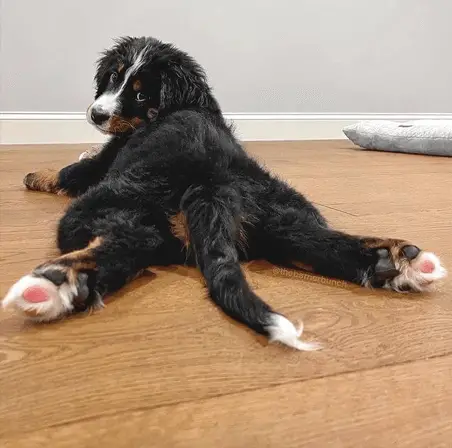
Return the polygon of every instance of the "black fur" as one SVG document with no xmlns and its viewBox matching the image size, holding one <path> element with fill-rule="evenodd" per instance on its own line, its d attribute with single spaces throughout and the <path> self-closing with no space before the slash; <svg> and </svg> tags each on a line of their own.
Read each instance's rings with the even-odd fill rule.
<svg viewBox="0 0 452 448">
<path fill-rule="evenodd" d="M 96 236 L 102 237 L 102 244 L 93 251 L 97 268 L 89 272 L 91 288 L 101 295 L 115 292 L 147 266 L 187 263 L 196 264 L 205 278 L 210 297 L 225 313 L 261 334 L 267 334 L 272 309 L 255 294 L 245 280 L 239 261 L 260 258 L 283 264 L 300 261 L 316 273 L 361 284 L 367 279 L 374 286 L 383 286 L 385 278 L 376 270 L 384 264 L 387 271 L 395 268 L 387 252 L 383 255 L 364 238 L 350 236 L 330 228 L 317 209 L 300 194 L 264 169 L 246 153 L 223 118 L 220 108 L 208 85 L 202 68 L 184 52 L 151 38 L 123 38 L 100 59 L 96 77 L 96 98 L 100 97 L 109 89 L 113 91 L 123 80 L 127 69 L 141 53 L 145 62 L 132 77 L 119 98 L 120 106 L 114 112 L 126 121 L 136 117 L 141 123 L 120 132 L 111 129 L 111 138 L 100 153 L 92 159 L 86 159 L 62 169 L 58 179 L 58 187 L 76 198 L 60 222 L 58 232 L 58 245 L 63 253 L 85 248 Z M 185 215 L 189 236 L 188 250 L 172 233 L 169 219 L 181 212 Z M 140 80 L 146 100 L 138 102 L 132 85 L 135 79 Z M 159 113 L 148 114 L 151 109 Z"/>
</svg>

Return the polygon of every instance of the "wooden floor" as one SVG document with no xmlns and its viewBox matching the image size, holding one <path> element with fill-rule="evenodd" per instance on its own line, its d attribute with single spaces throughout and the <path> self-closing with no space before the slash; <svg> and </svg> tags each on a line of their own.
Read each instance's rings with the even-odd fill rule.
<svg viewBox="0 0 452 448">
<path fill-rule="evenodd" d="M 0 312 L 0 447 L 147 447 L 235 447 L 240 448 L 289 447 L 452 447 L 452 282 L 447 279 L 437 292 L 428 296 L 397 295 L 389 292 L 365 290 L 335 281 L 278 269 L 262 261 L 244 266 L 251 283 L 263 298 L 294 320 L 304 319 L 308 338 L 323 342 L 327 348 L 317 353 L 296 352 L 268 343 L 225 317 L 208 300 L 197 271 L 185 267 L 157 268 L 112 297 L 104 310 L 46 325 L 30 325 L 14 314 Z M 405 238 L 440 255 L 446 267 L 452 268 L 452 159 L 358 151 L 345 141 L 326 142 L 262 143 L 247 144 L 250 151 L 317 204 L 333 225 L 350 232 Z M 86 146 L 4 147 L 0 150 L 1 224 L 0 296 L 4 295 L 11 284 L 37 264 L 55 254 L 54 229 L 67 204 L 67 198 L 24 191 L 21 180 L 26 173 L 47 167 L 57 168 L 76 160 Z"/>
</svg>

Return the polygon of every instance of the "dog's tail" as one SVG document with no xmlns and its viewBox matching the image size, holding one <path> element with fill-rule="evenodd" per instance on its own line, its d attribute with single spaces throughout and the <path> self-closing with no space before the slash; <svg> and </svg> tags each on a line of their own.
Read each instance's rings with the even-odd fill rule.
<svg viewBox="0 0 452 448">
<path fill-rule="evenodd" d="M 258 333 L 267 336 L 271 342 L 278 342 L 298 350 L 313 351 L 322 348 L 319 344 L 312 342 L 305 342 L 300 339 L 303 331 L 302 323 L 296 326 L 282 314 L 276 312 L 250 289 L 242 273 L 239 262 L 218 265 L 205 276 L 211 298 L 227 315 L 244 324 Z"/>
<path fill-rule="evenodd" d="M 190 249 L 194 251 L 197 264 L 205 278 L 210 297 L 227 315 L 244 324 L 258 333 L 265 335 L 272 341 L 279 342 L 299 350 L 316 350 L 320 348 L 318 344 L 304 342 L 300 340 L 303 329 L 302 325 L 297 327 L 284 316 L 276 312 L 253 292 L 248 284 L 240 266 L 237 248 L 237 241 L 241 232 L 239 221 L 236 217 L 240 215 L 240 199 L 234 190 L 228 187 L 219 188 L 215 191 L 198 186 L 186 192 L 181 204 L 188 229 Z"/>
</svg>

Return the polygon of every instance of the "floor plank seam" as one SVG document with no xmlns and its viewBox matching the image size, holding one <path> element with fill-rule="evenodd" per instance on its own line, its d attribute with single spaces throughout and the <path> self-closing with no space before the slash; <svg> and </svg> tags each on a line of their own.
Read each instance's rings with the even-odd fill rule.
<svg viewBox="0 0 452 448">
<path fill-rule="evenodd" d="M 330 206 L 317 202 L 312 201 L 313 204 L 321 206 L 338 212 L 351 216 L 355 217 L 359 217 L 359 215 L 354 214 L 337 208 Z"/>
<path fill-rule="evenodd" d="M 94 416 L 85 417 L 55 424 L 46 426 L 46 427 L 28 431 L 23 431 L 20 433 L 14 432 L 0 436 L 0 440 L 19 434 L 26 434 L 28 435 L 42 431 L 44 429 L 55 429 L 89 421 L 100 420 L 107 417 L 113 417 L 138 412 L 143 412 L 181 405 L 200 403 L 207 402 L 215 399 L 268 389 L 273 389 L 282 386 L 312 381 L 316 381 L 354 374 L 381 370 L 387 368 L 412 364 L 419 362 L 434 360 L 452 356 L 452 351 L 446 353 L 426 358 L 415 359 L 368 368 L 339 372 L 328 375 L 290 381 L 259 387 L 244 389 L 237 392 L 224 393 L 201 398 L 170 403 L 153 406 L 141 406 L 118 411 L 105 413 Z"/>
</svg>

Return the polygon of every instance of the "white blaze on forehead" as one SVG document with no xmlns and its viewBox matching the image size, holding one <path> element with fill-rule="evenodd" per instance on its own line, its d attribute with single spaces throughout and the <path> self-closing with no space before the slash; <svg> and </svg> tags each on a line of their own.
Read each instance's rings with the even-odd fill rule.
<svg viewBox="0 0 452 448">
<path fill-rule="evenodd" d="M 145 48 L 140 52 L 135 55 L 133 64 L 125 71 L 124 78 L 122 83 L 116 91 L 112 91 L 103 93 L 92 105 L 90 109 L 94 108 L 101 111 L 111 115 L 117 111 L 119 105 L 118 100 L 119 97 L 124 90 L 131 76 L 137 73 L 139 69 L 143 66 L 144 62 L 144 54 L 146 50 Z"/>
</svg>

